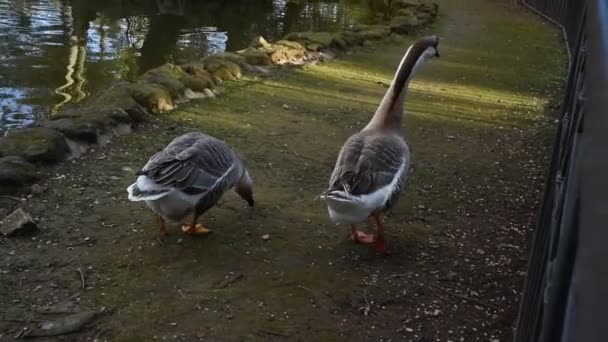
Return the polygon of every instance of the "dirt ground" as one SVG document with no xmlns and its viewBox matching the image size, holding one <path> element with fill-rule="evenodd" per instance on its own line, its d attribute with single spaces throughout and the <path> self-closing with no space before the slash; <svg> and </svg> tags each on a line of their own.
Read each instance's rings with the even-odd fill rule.
<svg viewBox="0 0 608 342">
<path fill-rule="evenodd" d="M 332 225 L 317 195 L 325 188 L 340 146 L 348 136 L 363 127 L 375 109 L 409 40 L 398 38 L 362 48 L 349 56 L 318 66 L 280 72 L 266 80 L 251 79 L 228 85 L 220 98 L 188 104 L 89 154 L 49 170 L 49 178 L 32 197 L 19 203 L 2 198 L 4 211 L 21 206 L 39 220 L 39 232 L 23 238 L 0 238 L 0 341 L 11 341 L 24 327 L 71 312 L 105 308 L 104 312 L 77 334 L 37 339 L 49 341 L 510 341 L 525 272 L 527 243 L 540 196 L 555 122 L 550 115 L 565 73 L 566 59 L 558 30 L 529 13 L 510 7 L 510 1 L 440 0 L 441 19 L 429 32 L 439 32 L 441 58 L 424 66 L 411 85 L 404 125 L 414 164 L 408 190 L 386 223 L 391 258 L 377 257 L 369 246 L 352 245 L 346 238 L 346 227 Z M 128 202 L 125 190 L 148 157 L 178 135 L 196 129 L 226 140 L 246 156 L 255 182 L 256 208 L 252 210 L 232 192 L 201 219 L 215 232 L 207 237 L 186 237 L 173 227 L 169 236 L 159 241 L 154 216 L 141 204 Z"/>
</svg>

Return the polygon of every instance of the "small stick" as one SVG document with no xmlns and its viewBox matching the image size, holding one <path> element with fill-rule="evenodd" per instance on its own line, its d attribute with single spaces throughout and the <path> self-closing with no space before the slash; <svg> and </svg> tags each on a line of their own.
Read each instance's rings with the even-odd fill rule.
<svg viewBox="0 0 608 342">
<path fill-rule="evenodd" d="M 472 302 L 485 307 L 494 309 L 499 310 L 499 308 L 498 307 L 494 305 L 489 303 L 485 303 L 477 299 L 464 295 L 457 294 L 450 291 L 449 290 L 437 285 L 430 283 L 428 285 L 444 292 L 445 293 L 458 298 Z"/>
<path fill-rule="evenodd" d="M 276 336 L 289 337 L 292 335 L 278 331 L 270 330 L 266 329 L 262 329 L 261 332 L 269 335 Z"/>
<path fill-rule="evenodd" d="M 56 267 L 50 267 L 48 271 L 46 272 L 45 273 L 43 276 L 44 277 L 48 276 L 54 269 Z"/>
<path fill-rule="evenodd" d="M 161 247 L 165 247 L 165 245 L 161 238 L 159 238 L 161 237 L 157 235 L 156 239 Z"/>
<path fill-rule="evenodd" d="M 183 298 L 186 298 L 184 294 L 182 293 L 181 289 L 177 289 L 179 290 L 177 291 L 179 295 Z"/>
<path fill-rule="evenodd" d="M 0 195 L 0 198 L 4 198 L 13 200 L 17 201 L 21 201 L 21 198 L 13 196 L 7 195 Z"/>
<path fill-rule="evenodd" d="M 218 289 L 222 289 L 238 281 L 239 280 L 243 277 L 244 277 L 244 274 L 240 273 L 236 273 L 225 279 L 219 283 L 216 287 Z"/>
<path fill-rule="evenodd" d="M 84 274 L 81 268 L 79 267 L 76 271 L 79 273 L 81 281 L 81 287 L 84 291 L 86 287 L 86 284 Z"/>
<path fill-rule="evenodd" d="M 30 322 L 34 322 L 36 323 L 43 322 L 42 320 L 34 319 L 25 319 L 7 318 L 0 318 L 0 321 L 5 322 L 13 322 L 17 323 Z"/>
</svg>

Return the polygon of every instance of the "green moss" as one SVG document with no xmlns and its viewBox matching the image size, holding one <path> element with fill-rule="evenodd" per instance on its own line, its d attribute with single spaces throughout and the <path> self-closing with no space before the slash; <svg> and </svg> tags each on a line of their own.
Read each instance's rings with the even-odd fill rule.
<svg viewBox="0 0 608 342">
<path fill-rule="evenodd" d="M 417 17 L 412 13 L 407 14 L 409 15 L 402 15 L 396 16 L 392 18 L 389 24 L 390 29 L 395 32 L 404 34 L 410 32 L 421 25 L 421 24 Z M 399 14 L 405 14 L 404 12 Z"/>
<path fill-rule="evenodd" d="M 105 121 L 92 118 L 82 117 L 64 117 L 61 118 L 44 121 L 41 124 L 45 127 L 51 128 L 60 132 L 70 139 L 87 143 L 96 143 L 99 134 L 105 130 L 107 125 L 103 123 Z"/>
<path fill-rule="evenodd" d="M 295 50 L 304 51 L 305 49 L 305 47 L 301 44 L 295 41 L 284 40 L 280 40 L 276 42 L 273 44 L 278 45 L 282 45 Z"/>
<path fill-rule="evenodd" d="M 130 90 L 132 83 L 122 81 L 114 84 L 109 88 L 101 92 L 95 96 L 83 106 L 87 109 L 79 110 L 80 116 L 93 116 L 99 119 L 101 114 L 111 121 L 110 123 L 117 122 L 123 123 L 127 122 L 140 122 L 146 119 L 147 114 L 147 110 L 138 103 L 132 96 Z M 128 117 L 123 114 L 127 113 Z"/>
<path fill-rule="evenodd" d="M 289 41 L 294 41 L 302 43 L 303 45 L 307 45 L 312 43 L 317 44 L 324 48 L 331 47 L 332 43 L 338 36 L 337 34 L 328 32 L 295 32 L 287 35 L 282 39 Z"/>
<path fill-rule="evenodd" d="M 245 60 L 248 64 L 255 65 L 268 65 L 272 64 L 272 61 L 266 52 L 252 48 L 249 48 L 238 52 Z"/>
<path fill-rule="evenodd" d="M 70 150 L 63 136 L 58 132 L 51 129 L 39 127 L 21 129 L 11 132 L 0 140 L 0 156 L 20 156 L 31 162 L 55 163 L 64 159 L 69 155 Z"/>
<path fill-rule="evenodd" d="M 143 83 L 137 83 L 129 86 L 129 91 L 132 97 L 141 105 L 147 109 L 155 113 L 159 113 L 174 109 L 174 102 L 169 92 L 159 85 Z"/>
<path fill-rule="evenodd" d="M 250 43 L 249 47 L 255 49 L 262 48 L 266 48 L 270 47 L 270 43 L 264 38 L 261 36 L 257 36 L 253 38 L 251 43 Z"/>
<path fill-rule="evenodd" d="M 272 44 L 268 49 L 264 49 L 268 54 L 273 63 L 277 64 L 294 63 L 301 59 L 305 56 L 306 52 L 305 48 L 300 44 L 296 42 L 291 42 L 292 44 L 287 43 L 287 41 L 280 41 L 285 44 Z"/>
<path fill-rule="evenodd" d="M 217 56 L 211 56 L 204 59 L 203 62 L 206 70 L 210 73 L 215 77 L 221 80 L 235 80 L 241 78 L 242 75 L 240 66 L 238 64 L 231 61 L 225 58 Z"/>
<path fill-rule="evenodd" d="M 8 156 L 0 158 L 0 193 L 5 193 L 15 189 L 32 183 L 38 179 L 38 177 L 35 166 L 19 156 Z"/>
<path fill-rule="evenodd" d="M 187 75 L 180 67 L 167 63 L 157 68 L 153 69 L 146 72 L 138 79 L 138 83 L 149 83 L 158 85 L 162 87 L 174 98 L 178 98 L 183 95 L 186 87 L 181 81 L 181 78 Z"/>
</svg>

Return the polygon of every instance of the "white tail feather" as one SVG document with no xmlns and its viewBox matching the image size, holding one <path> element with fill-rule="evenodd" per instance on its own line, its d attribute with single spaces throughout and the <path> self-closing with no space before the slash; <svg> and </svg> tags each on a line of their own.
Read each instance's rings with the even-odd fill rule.
<svg viewBox="0 0 608 342">
<path fill-rule="evenodd" d="M 171 192 L 172 188 L 160 186 L 146 176 L 142 175 L 138 177 L 136 182 L 127 188 L 128 196 L 129 201 L 151 201 L 159 199 L 165 196 Z M 134 194 L 136 188 L 139 195 Z"/>
</svg>

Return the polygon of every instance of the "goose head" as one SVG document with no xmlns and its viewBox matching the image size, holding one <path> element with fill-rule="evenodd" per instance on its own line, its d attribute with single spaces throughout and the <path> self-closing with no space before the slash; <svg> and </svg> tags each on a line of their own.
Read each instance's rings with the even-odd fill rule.
<svg viewBox="0 0 608 342">
<path fill-rule="evenodd" d="M 253 181 L 246 169 L 238 182 L 235 187 L 235 191 L 246 201 L 250 207 L 254 207 L 253 190 Z"/>
<path fill-rule="evenodd" d="M 433 58 L 439 58 L 440 56 L 438 48 L 439 42 L 439 37 L 435 35 L 431 35 L 423 38 L 416 42 L 416 44 L 419 44 L 425 47 L 421 57 L 425 62 Z"/>
</svg>

